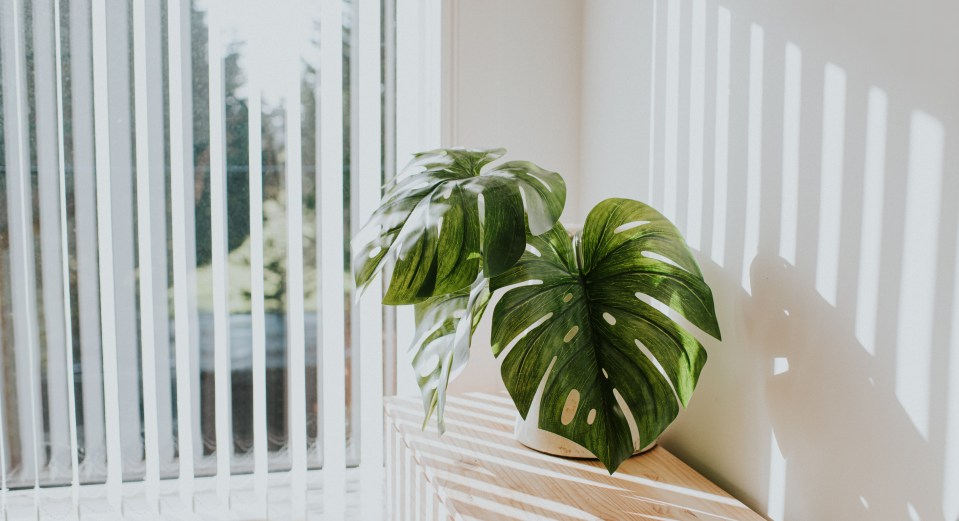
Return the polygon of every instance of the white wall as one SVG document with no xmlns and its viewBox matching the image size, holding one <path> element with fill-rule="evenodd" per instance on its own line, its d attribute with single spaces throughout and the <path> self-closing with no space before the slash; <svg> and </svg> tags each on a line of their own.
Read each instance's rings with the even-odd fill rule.
<svg viewBox="0 0 959 521">
<path fill-rule="evenodd" d="M 447 35 L 447 92 L 454 93 L 451 103 L 444 112 L 444 144 L 454 146 L 502 146 L 508 149 L 507 159 L 524 159 L 560 173 L 567 179 L 569 196 L 565 216 L 576 215 L 580 140 L 579 104 L 581 99 L 580 84 L 581 1 L 575 0 L 445 0 Z"/>
<path fill-rule="evenodd" d="M 747 503 L 774 519 L 911 519 L 954 521 L 959 517 L 959 313 L 957 283 L 957 197 L 959 193 L 959 30 L 959 5 L 951 1 L 790 0 L 772 3 L 755 0 L 655 0 L 648 2 L 603 0 L 584 4 L 580 209 L 583 213 L 600 199 L 629 191 L 665 210 L 686 231 L 715 294 L 725 341 L 706 344 L 711 355 L 692 403 L 665 437 L 664 444 Z M 729 61 L 722 60 L 721 26 L 728 15 Z M 717 73 L 728 72 L 729 89 L 717 88 Z M 649 126 L 651 85 L 654 90 L 654 126 Z M 723 100 L 728 100 L 728 126 L 722 117 Z"/>
<path fill-rule="evenodd" d="M 528 160 L 563 175 L 567 182 L 568 196 L 563 220 L 577 219 L 580 133 L 579 106 L 581 97 L 580 84 L 581 1 L 575 0 L 445 0 L 446 104 L 444 108 L 444 146 L 505 147 L 509 151 L 504 159 Z M 498 370 L 489 348 L 489 315 L 478 331 L 476 348 L 471 350 L 471 360 L 467 369 L 451 386 L 453 391 L 503 389 Z"/>
<path fill-rule="evenodd" d="M 851 519 L 956 521 L 959 515 L 959 281 L 957 276 L 959 161 L 959 4 L 948 0 L 789 0 L 773 3 L 756 0 L 656 0 L 525 1 L 448 0 L 456 6 L 452 49 L 455 82 L 448 84 L 456 145 L 504 144 L 514 156 L 536 161 L 565 174 L 573 194 L 565 220 L 580 221 L 600 199 L 624 195 L 640 198 L 663 210 L 684 230 L 715 293 L 725 341 L 705 343 L 711 356 L 690 407 L 664 437 L 663 444 L 749 505 L 775 519 Z M 499 387 L 498 371 L 480 344 L 457 389 Z"/>
<path fill-rule="evenodd" d="M 589 209 L 602 200 L 615 196 L 646 200 L 647 192 L 646 173 L 649 169 L 650 101 L 648 89 L 638 90 L 649 83 L 652 38 L 650 33 L 652 2 L 610 1 L 602 0 L 583 4 L 582 74 L 580 169 L 584 182 L 580 182 L 578 220 L 584 220 Z"/>
</svg>

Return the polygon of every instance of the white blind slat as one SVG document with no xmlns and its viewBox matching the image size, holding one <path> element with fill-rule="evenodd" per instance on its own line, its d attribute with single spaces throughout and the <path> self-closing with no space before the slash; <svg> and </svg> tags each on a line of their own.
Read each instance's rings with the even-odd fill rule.
<svg viewBox="0 0 959 521">
<path fill-rule="evenodd" d="M 419 121 L 420 110 L 416 103 L 421 79 L 416 75 L 421 64 L 420 55 L 417 51 L 420 32 L 418 11 L 415 6 L 396 9 L 396 100 L 411 100 L 411 102 L 398 103 L 396 107 L 396 128 L 415 128 Z M 396 356 L 395 369 L 396 395 L 412 395 L 416 393 L 415 377 L 411 364 L 411 356 L 404 347 L 412 343 L 414 330 L 414 319 L 412 310 L 406 306 L 393 309 L 396 316 Z M 418 150 L 420 138 L 415 132 L 396 132 L 396 162 L 398 175 L 413 153 Z"/>
<path fill-rule="evenodd" d="M 111 234 L 110 245 L 113 256 L 112 271 L 102 271 L 101 276 L 106 273 L 113 278 L 114 302 L 113 315 L 107 315 L 112 321 L 116 337 L 115 361 L 104 352 L 104 375 L 107 380 L 114 374 L 117 378 L 119 415 L 118 424 L 123 463 L 121 467 L 124 479 L 142 479 L 144 446 L 142 433 L 140 368 L 137 285 L 137 248 L 135 218 L 134 134 L 131 130 L 134 123 L 133 82 L 130 60 L 132 52 L 130 19 L 132 3 L 111 2 L 105 12 L 104 25 L 106 46 L 103 50 L 110 120 L 105 121 L 107 137 L 110 141 L 110 186 L 107 194 L 111 199 Z M 107 369 L 107 363 L 116 363 L 120 371 L 115 373 Z M 102 88 L 95 83 L 94 94 L 99 95 Z M 95 42 L 102 36 L 94 30 Z M 97 203 L 101 206 L 104 202 L 98 194 Z M 94 59 L 100 54 L 94 47 Z M 108 436 L 111 421 L 107 418 Z"/>
<path fill-rule="evenodd" d="M 396 22 L 396 0 L 383 0 L 383 17 L 382 23 L 383 31 L 383 93 L 382 106 L 383 128 L 382 143 L 383 178 L 384 184 L 396 175 L 396 77 Z M 397 363 L 396 312 L 394 307 L 383 307 L 382 311 L 383 317 L 383 349 L 384 363 L 383 386 L 385 395 L 392 395 L 396 393 L 396 367 Z"/>
<path fill-rule="evenodd" d="M 120 426 L 120 406 L 117 355 L 117 319 L 114 286 L 114 255 L 112 197 L 111 191 L 112 177 L 110 126 L 111 115 L 110 98 L 110 77 L 108 69 L 108 52 L 107 29 L 110 25 L 107 17 L 106 0 L 93 0 L 92 12 L 95 135 L 96 139 L 96 168 L 98 240 L 100 265 L 101 340 L 103 348 L 103 366 L 107 464 L 107 492 L 109 503 L 114 509 L 122 510 L 122 472 Z"/>
<path fill-rule="evenodd" d="M 286 132 L 287 248 L 287 312 L 288 328 L 287 333 L 289 358 L 287 376 L 289 382 L 290 450 L 292 463 L 291 476 L 292 513 L 293 519 L 300 520 L 306 518 L 305 483 L 307 457 L 305 382 L 305 344 L 303 238 L 302 141 L 301 131 L 300 60 L 290 60 L 290 66 L 286 72 L 285 84 Z"/>
<path fill-rule="evenodd" d="M 65 377 L 67 396 L 67 418 L 69 438 L 69 451 L 71 475 L 71 497 L 73 511 L 79 518 L 79 460 L 76 399 L 74 371 L 74 346 L 72 330 L 72 307 L 70 283 L 70 254 L 68 234 L 68 219 L 64 125 L 63 60 L 61 29 L 61 14 L 59 2 L 54 2 L 54 31 L 56 75 L 58 165 L 60 236 L 60 260 L 62 291 L 61 297 L 64 307 L 62 318 L 65 335 L 64 341 Z"/>
<path fill-rule="evenodd" d="M 207 13 L 208 33 L 210 155 L 210 198 L 213 295 L 214 337 L 215 417 L 217 468 L 217 496 L 223 505 L 229 506 L 231 468 L 233 448 L 231 415 L 230 319 L 227 283 L 228 279 L 227 198 L 225 106 L 224 59 L 219 9 L 227 7 L 211 2 Z"/>
<path fill-rule="evenodd" d="M 266 517 L 267 502 L 268 440 L 266 380 L 266 334 L 265 319 L 263 203 L 262 133 L 262 95 L 259 85 L 259 76 L 256 71 L 249 71 L 249 84 L 250 94 L 248 106 L 249 148 L 249 176 L 251 259 L 252 364 L 253 382 L 254 491 L 260 516 Z"/>
<path fill-rule="evenodd" d="M 319 278 L 321 282 L 321 344 L 322 388 L 319 393 L 322 398 L 324 515 L 329 519 L 343 519 L 345 487 L 343 478 L 345 465 L 345 394 L 344 315 L 343 311 L 344 277 L 342 249 L 337 246 L 343 244 L 343 181 L 342 30 L 343 13 L 341 0 L 323 0 L 321 4 L 320 29 L 320 109 L 323 116 L 320 123 L 320 200 L 322 240 L 316 242 L 322 271 Z"/>
<path fill-rule="evenodd" d="M 63 483 L 70 464 L 69 426 L 68 422 L 66 360 L 63 349 L 69 329 L 64 327 L 65 305 L 62 292 L 63 274 L 61 247 L 59 180 L 59 101 L 57 84 L 56 49 L 54 34 L 54 8 L 52 0 L 39 0 L 32 2 L 35 139 L 40 237 L 43 324 L 44 354 L 41 364 L 46 376 L 47 410 L 49 445 L 49 465 L 40 482 Z M 44 403 L 38 401 L 38 406 L 42 408 Z"/>
<path fill-rule="evenodd" d="M 148 118 L 150 160 L 148 176 L 149 183 L 144 185 L 150 197 L 150 226 L 145 229 L 139 240 L 148 240 L 152 243 L 151 250 L 152 278 L 146 278 L 141 272 L 141 285 L 152 284 L 154 324 L 151 333 L 154 339 L 153 371 L 156 376 L 157 460 L 157 472 L 164 477 L 175 474 L 175 441 L 173 429 L 173 393 L 171 383 L 170 301 L 168 291 L 170 284 L 169 275 L 167 213 L 168 206 L 165 122 L 166 118 L 163 87 L 165 72 L 161 0 L 145 0 L 145 83 L 148 87 L 145 98 Z"/>
<path fill-rule="evenodd" d="M 89 1 L 73 0 L 70 4 L 70 70 L 72 74 L 71 89 L 72 147 L 75 227 L 76 245 L 76 257 L 80 354 L 80 367 L 82 378 L 83 446 L 82 477 L 98 474 L 106 467 L 105 429 L 102 366 L 98 258 L 94 131 L 92 42 L 91 27 L 91 6 Z"/>
<path fill-rule="evenodd" d="M 383 411 L 383 348 L 382 285 L 373 283 L 369 292 L 359 304 L 359 313 L 354 314 L 354 320 L 360 320 L 359 338 L 355 339 L 353 348 L 359 351 L 359 356 L 354 356 L 354 364 L 359 360 L 360 378 L 360 425 L 362 486 L 361 515 L 362 519 L 376 519 L 383 515 L 382 473 L 384 460 Z M 366 222 L 378 206 L 382 184 L 381 163 L 381 14 L 379 2 L 360 2 L 358 12 L 358 89 L 357 96 L 358 176 L 358 211 L 360 224 Z"/>
<path fill-rule="evenodd" d="M 165 268 L 165 255 L 161 255 L 166 245 L 156 242 L 155 204 L 164 205 L 163 191 L 154 190 L 151 178 L 161 177 L 164 168 L 162 160 L 162 141 L 157 142 L 155 122 L 163 117 L 162 108 L 156 101 L 162 101 L 162 82 L 150 81 L 157 79 L 147 70 L 160 62 L 158 42 L 159 25 L 150 23 L 160 17 L 159 3 L 154 0 L 133 3 L 133 33 L 136 125 L 136 180 L 139 259 L 139 281 L 141 341 L 141 360 L 143 389 L 145 464 L 145 493 L 149 512 L 159 514 L 160 448 L 159 436 L 161 416 L 158 400 L 158 345 L 167 341 L 157 336 L 158 327 L 166 321 L 166 317 L 158 313 L 166 308 L 157 309 L 155 295 L 155 270 Z"/>
<path fill-rule="evenodd" d="M 31 170 L 28 140 L 26 67 L 24 61 L 24 16 L 22 3 L 14 0 L 12 7 L 3 18 L 3 44 L 5 135 L 8 170 L 12 175 L 7 176 L 7 205 L 11 262 L 11 297 L 13 304 L 13 323 L 19 427 L 20 481 L 39 484 L 40 455 L 38 445 L 41 426 L 37 409 L 39 392 L 39 361 L 35 355 L 39 346 L 33 240 L 31 178 Z"/>
<path fill-rule="evenodd" d="M 10 27 L 6 20 L 12 20 L 12 8 L 7 2 L 1 2 L 0 7 L 0 93 L 6 93 L 8 73 L 7 61 L 9 55 L 4 51 L 8 46 Z M 6 513 L 8 497 L 8 473 L 10 469 L 10 460 L 8 442 L 9 433 L 4 432 L 0 437 L 0 508 Z M 8 102 L 8 95 L 4 95 L 0 111 L 4 114 L 2 131 L 6 137 L 12 135 L 7 128 L 9 111 L 7 110 Z M 0 384 L 4 390 L 9 388 L 6 378 L 7 370 L 4 363 L 0 363 Z M 5 428 L 7 424 L 7 412 L 4 406 L 4 401 L 0 399 L 0 421 Z M 8 348 L 4 344 L 7 338 L 4 334 L 0 334 L 0 353 L 5 353 Z M 5 155 L 5 160 L 9 161 L 10 154 L 6 151 L 11 145 L 11 140 L 7 137 L 4 141 Z M 9 163 L 0 166 L 10 171 Z M 4 277 L 4 283 L 11 277 Z M 5 303 L 5 307 L 10 305 Z"/>
<path fill-rule="evenodd" d="M 196 316 L 192 294 L 195 259 L 193 235 L 194 225 L 192 217 L 194 209 L 193 193 L 192 124 L 190 49 L 190 0 L 171 0 L 168 4 L 167 40 L 169 57 L 169 113 L 171 177 L 170 182 L 174 296 L 174 329 L 176 365 L 177 409 L 177 435 L 179 459 L 179 482 L 181 499 L 193 508 L 195 438 L 194 407 L 194 378 L 194 347 Z"/>
</svg>

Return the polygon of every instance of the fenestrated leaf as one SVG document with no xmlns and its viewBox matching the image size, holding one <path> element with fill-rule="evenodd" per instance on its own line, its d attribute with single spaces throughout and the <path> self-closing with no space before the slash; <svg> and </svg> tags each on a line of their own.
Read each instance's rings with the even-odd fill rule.
<svg viewBox="0 0 959 521">
<path fill-rule="evenodd" d="M 489 301 L 490 295 L 487 279 L 480 277 L 473 286 L 454 293 L 431 298 L 415 305 L 416 331 L 415 339 L 410 349 L 414 351 L 413 366 L 422 395 L 425 414 L 424 427 L 435 410 L 437 413 L 437 425 L 440 433 L 445 432 L 444 415 L 447 388 L 450 381 L 457 376 L 468 361 L 472 335 Z"/>
<path fill-rule="evenodd" d="M 402 175 L 388 185 L 381 205 L 355 239 L 353 263 L 356 285 L 361 291 L 388 262 L 396 264 L 384 300 L 385 304 L 410 304 L 466 288 L 483 271 L 487 277 L 499 274 L 513 265 L 524 251 L 527 224 L 534 235 L 549 230 L 558 219 L 565 203 L 566 187 L 560 175 L 527 162 L 508 162 L 482 173 L 483 166 L 499 158 L 506 152 L 502 149 L 440 149 L 416 155 Z M 479 197 L 483 199 L 484 213 L 480 216 Z"/>
<path fill-rule="evenodd" d="M 495 356 L 505 355 L 502 365 L 503 379 L 521 415 L 526 418 L 538 388 L 546 379 L 540 408 L 539 427 L 575 441 L 595 454 L 612 473 L 636 448 L 627 417 L 632 415 L 642 447 L 656 439 L 678 414 L 679 404 L 687 405 L 707 356 L 698 339 L 669 317 L 639 298 L 644 295 L 666 304 L 708 334 L 720 338 L 711 292 L 677 228 L 648 205 L 627 199 L 607 199 L 591 210 L 580 237 L 572 240 L 560 224 L 539 237 L 529 237 L 527 251 L 512 268 L 491 280 L 491 290 L 506 289 L 493 314 L 493 349 Z M 572 419 L 563 423 L 563 411 L 579 397 Z"/>
</svg>

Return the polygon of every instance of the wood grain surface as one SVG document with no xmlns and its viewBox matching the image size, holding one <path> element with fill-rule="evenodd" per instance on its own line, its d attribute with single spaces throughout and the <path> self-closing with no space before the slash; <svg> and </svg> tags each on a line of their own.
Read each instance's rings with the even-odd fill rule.
<svg viewBox="0 0 959 521">
<path fill-rule="evenodd" d="M 661 447 L 630 458 L 612 476 L 595 460 L 568 459 L 542 454 L 522 446 L 512 437 L 516 414 L 513 404 L 505 394 L 470 393 L 451 397 L 446 408 L 447 433 L 439 437 L 434 424 L 422 431 L 423 409 L 418 398 L 392 398 L 387 401 L 387 518 L 391 520 L 528 520 L 532 519 L 605 520 L 647 519 L 652 520 L 760 520 L 764 519 Z"/>
</svg>

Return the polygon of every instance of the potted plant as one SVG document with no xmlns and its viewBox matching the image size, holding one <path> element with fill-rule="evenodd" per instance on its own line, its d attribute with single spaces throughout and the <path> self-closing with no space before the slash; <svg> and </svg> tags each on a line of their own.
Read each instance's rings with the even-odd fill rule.
<svg viewBox="0 0 959 521">
<path fill-rule="evenodd" d="M 642 202 L 618 198 L 605 200 L 591 210 L 581 230 L 571 234 L 558 222 L 567 196 L 562 176 L 525 161 L 509 161 L 484 170 L 485 166 L 505 155 L 503 149 L 439 149 L 417 154 L 407 169 L 387 185 L 380 207 L 353 242 L 355 279 L 360 292 L 388 265 L 389 281 L 383 304 L 415 306 L 416 329 L 413 361 L 428 422 L 434 411 L 442 433 L 447 384 L 467 363 L 473 331 L 496 293 L 500 298 L 492 309 L 492 350 L 502 361 L 500 373 L 524 423 L 516 431 L 521 441 L 538 449 L 571 456 L 596 456 L 611 473 L 634 452 L 650 446 L 688 403 L 706 359 L 706 351 L 694 335 L 664 312 L 668 307 L 706 334 L 720 338 L 711 291 L 678 229 L 662 215 Z M 544 440 L 545 432 L 561 437 Z M 575 442 L 556 446 L 555 440 Z"/>
</svg>

